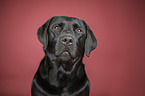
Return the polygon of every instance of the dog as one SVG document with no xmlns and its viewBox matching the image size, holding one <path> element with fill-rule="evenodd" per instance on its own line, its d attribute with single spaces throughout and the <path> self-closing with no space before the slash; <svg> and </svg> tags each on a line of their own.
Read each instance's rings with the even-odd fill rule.
<svg viewBox="0 0 145 96">
<path fill-rule="evenodd" d="M 83 20 L 74 17 L 60 16 L 55 16 L 51 18 L 38 29 L 37 34 L 38 40 L 43 44 L 43 48 L 45 55 L 41 62 L 39 67 L 33 79 L 31 87 L 31 95 L 34 96 L 89 96 L 90 90 L 90 83 L 85 72 L 84 64 L 82 62 L 83 56 L 84 58 L 84 52 L 88 57 L 90 56 L 90 52 L 96 48 L 97 46 L 97 41 L 93 33 L 87 23 Z"/>
</svg>

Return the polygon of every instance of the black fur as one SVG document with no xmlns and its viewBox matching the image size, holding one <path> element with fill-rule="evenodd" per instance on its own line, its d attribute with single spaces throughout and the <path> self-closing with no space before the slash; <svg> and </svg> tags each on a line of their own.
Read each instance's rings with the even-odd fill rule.
<svg viewBox="0 0 145 96">
<path fill-rule="evenodd" d="M 90 84 L 85 72 L 84 65 L 82 61 L 84 54 L 84 53 L 89 57 L 91 51 L 96 48 L 97 44 L 97 41 L 93 33 L 87 24 L 82 20 L 73 17 L 59 16 L 54 16 L 39 28 L 37 33 L 38 39 L 43 45 L 43 49 L 45 53 L 45 55 L 42 61 L 41 62 L 32 82 L 32 86 L 31 91 L 32 96 L 89 96 L 90 88 Z"/>
</svg>

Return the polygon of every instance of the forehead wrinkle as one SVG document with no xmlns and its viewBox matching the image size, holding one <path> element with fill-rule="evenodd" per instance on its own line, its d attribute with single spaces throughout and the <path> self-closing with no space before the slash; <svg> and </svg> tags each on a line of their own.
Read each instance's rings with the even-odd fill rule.
<svg viewBox="0 0 145 96">
<path fill-rule="evenodd" d="M 58 24 L 63 23 L 66 28 L 67 25 L 67 27 L 71 25 L 72 27 L 73 24 L 77 24 L 79 27 L 83 27 L 83 25 L 80 19 L 68 17 L 60 17 L 62 18 L 58 17 L 54 19 L 52 23 L 52 26 L 54 24 Z"/>
<path fill-rule="evenodd" d="M 75 23 L 74 22 L 77 24 L 82 26 L 82 24 L 81 24 L 79 19 L 71 17 L 64 17 L 59 19 L 62 19 L 62 21 L 71 22 Z"/>
<path fill-rule="evenodd" d="M 76 24 L 80 27 L 84 26 L 79 22 L 75 21 L 74 20 L 73 24 Z"/>
<path fill-rule="evenodd" d="M 82 27 L 83 26 L 82 23 L 75 20 L 71 21 L 64 21 L 65 23 L 66 24 L 70 26 L 70 25 L 73 26 L 75 24 L 79 25 L 78 26 L 78 27 Z"/>
</svg>

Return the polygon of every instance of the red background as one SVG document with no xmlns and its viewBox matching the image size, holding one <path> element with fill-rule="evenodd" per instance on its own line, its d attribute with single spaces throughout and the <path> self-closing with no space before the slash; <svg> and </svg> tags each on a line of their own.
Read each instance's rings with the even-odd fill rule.
<svg viewBox="0 0 145 96">
<path fill-rule="evenodd" d="M 81 1 L 68 0 L 64 1 L 62 0 L 54 1 L 56 0 L 38 1 L 37 0 L 31 1 L 18 1 L 0 1 L 0 65 L 0 96 L 30 96 L 31 82 L 35 73 L 44 54 L 42 50 L 42 46 L 39 42 L 36 35 L 37 30 L 45 21 L 53 16 L 71 16 L 79 18 L 84 20 L 88 23 L 95 35 L 98 41 L 98 46 L 91 54 L 89 58 L 85 56 L 84 61 L 87 74 L 89 79 L 91 83 L 91 92 L 90 96 L 145 96 L 145 32 L 145 2 L 141 1 L 130 1 L 126 0 L 106 1 L 102 0 L 96 1 L 87 0 Z"/>
</svg>

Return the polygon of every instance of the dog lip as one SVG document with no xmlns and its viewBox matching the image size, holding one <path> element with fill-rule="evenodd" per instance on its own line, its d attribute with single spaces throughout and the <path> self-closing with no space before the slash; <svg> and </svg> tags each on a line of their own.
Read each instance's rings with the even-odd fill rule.
<svg viewBox="0 0 145 96">
<path fill-rule="evenodd" d="M 64 50 L 55 56 L 57 57 L 62 55 L 63 54 L 69 54 L 67 55 L 71 56 L 71 52 L 70 54 L 69 50 L 66 49 Z"/>
<path fill-rule="evenodd" d="M 65 51 L 61 52 L 60 56 L 62 54 L 69 54 L 71 56 L 70 52 L 68 50 L 63 50 Z"/>
</svg>

